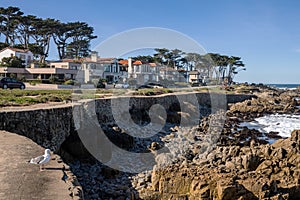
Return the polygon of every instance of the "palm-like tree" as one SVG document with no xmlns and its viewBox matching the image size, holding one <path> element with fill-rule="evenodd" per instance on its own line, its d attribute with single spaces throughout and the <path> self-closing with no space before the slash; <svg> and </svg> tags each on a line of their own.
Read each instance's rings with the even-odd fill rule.
<svg viewBox="0 0 300 200">
<path fill-rule="evenodd" d="M 229 84 L 231 84 L 233 80 L 234 74 L 237 74 L 239 70 L 237 69 L 245 69 L 244 67 L 245 65 L 241 59 L 240 57 L 232 56 L 229 59 L 228 72 L 228 76 L 227 74 Z"/>
<path fill-rule="evenodd" d="M 21 12 L 19 8 L 10 6 L 11 7 L 5 8 L 1 7 L 0 10 L 0 32 L 5 35 L 5 43 L 11 46 L 13 46 L 15 43 L 16 33 L 17 25 L 18 27 L 20 17 L 25 13 Z"/>
</svg>

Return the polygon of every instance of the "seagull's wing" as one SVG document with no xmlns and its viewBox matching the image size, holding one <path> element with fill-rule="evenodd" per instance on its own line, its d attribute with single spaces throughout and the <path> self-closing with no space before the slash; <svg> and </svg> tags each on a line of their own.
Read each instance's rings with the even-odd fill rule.
<svg viewBox="0 0 300 200">
<path fill-rule="evenodd" d="M 39 156 L 35 158 L 32 158 L 30 161 L 30 163 L 35 164 L 40 164 L 45 158 L 43 155 L 41 156 Z"/>
</svg>

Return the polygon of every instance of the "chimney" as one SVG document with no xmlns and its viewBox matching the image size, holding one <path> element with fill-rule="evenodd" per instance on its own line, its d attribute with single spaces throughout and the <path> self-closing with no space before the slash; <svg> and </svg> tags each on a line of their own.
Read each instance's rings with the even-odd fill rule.
<svg viewBox="0 0 300 200">
<path fill-rule="evenodd" d="M 92 51 L 91 54 L 91 61 L 93 62 L 97 62 L 98 54 L 98 52 L 94 51 Z"/>
<path fill-rule="evenodd" d="M 128 74 L 133 73 L 132 62 L 132 58 L 130 57 L 128 57 Z"/>
</svg>

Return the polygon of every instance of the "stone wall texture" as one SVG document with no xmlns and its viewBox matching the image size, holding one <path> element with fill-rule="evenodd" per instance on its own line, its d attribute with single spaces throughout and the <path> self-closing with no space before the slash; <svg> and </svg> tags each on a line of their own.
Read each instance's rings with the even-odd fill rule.
<svg viewBox="0 0 300 200">
<path fill-rule="evenodd" d="M 74 106 L 67 105 L 64 107 L 55 108 L 29 109 L 21 109 L 18 111 L 14 111 L 4 110 L 0 111 L 0 130 L 5 130 L 26 136 L 45 148 L 49 148 L 54 151 L 57 151 L 65 140 L 72 134 L 76 134 L 73 117 L 73 110 Z M 183 94 L 146 97 L 125 97 L 98 99 L 94 101 L 94 108 L 100 124 L 110 123 L 114 123 L 114 118 L 113 113 L 114 107 L 123 106 L 127 101 L 128 107 L 124 109 L 130 110 L 131 115 L 142 113 L 142 111 L 149 110 L 150 107 L 155 104 L 159 104 L 165 108 L 167 112 L 180 111 L 181 102 L 190 102 L 193 100 L 198 99 L 199 107 L 204 106 L 219 106 L 216 104 L 223 104 L 227 107 L 227 103 L 234 103 L 253 98 L 253 95 L 246 95 L 240 94 L 236 95 L 232 94 L 226 96 L 222 95 L 205 93 L 198 93 L 196 94 Z M 219 97 L 220 101 L 211 101 L 211 99 L 218 99 Z M 86 103 L 83 102 L 79 105 L 84 107 Z"/>
</svg>

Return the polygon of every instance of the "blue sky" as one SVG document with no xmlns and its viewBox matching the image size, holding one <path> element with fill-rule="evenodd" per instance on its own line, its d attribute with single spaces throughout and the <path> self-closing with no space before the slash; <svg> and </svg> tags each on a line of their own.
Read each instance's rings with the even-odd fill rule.
<svg viewBox="0 0 300 200">
<path fill-rule="evenodd" d="M 240 56 L 246 65 L 247 71 L 241 71 L 235 78 L 242 82 L 285 83 L 300 83 L 300 28 L 299 24 L 300 18 L 300 1 L 258 0 L 234 0 L 220 1 L 212 0 L 208 1 L 196 0 L 179 1 L 173 0 L 154 0 L 150 1 L 132 0 L 127 1 L 79 0 L 1 0 L 0 6 L 4 7 L 11 6 L 17 6 L 26 14 L 31 14 L 45 18 L 55 18 L 64 22 L 73 21 L 84 21 L 95 28 L 95 34 L 99 37 L 92 42 L 92 48 L 114 35 L 133 28 L 150 27 L 160 27 L 174 30 L 183 33 L 197 41 L 207 52 L 211 52 L 229 55 Z M 55 46 L 52 45 L 50 58 L 56 58 Z"/>
</svg>

